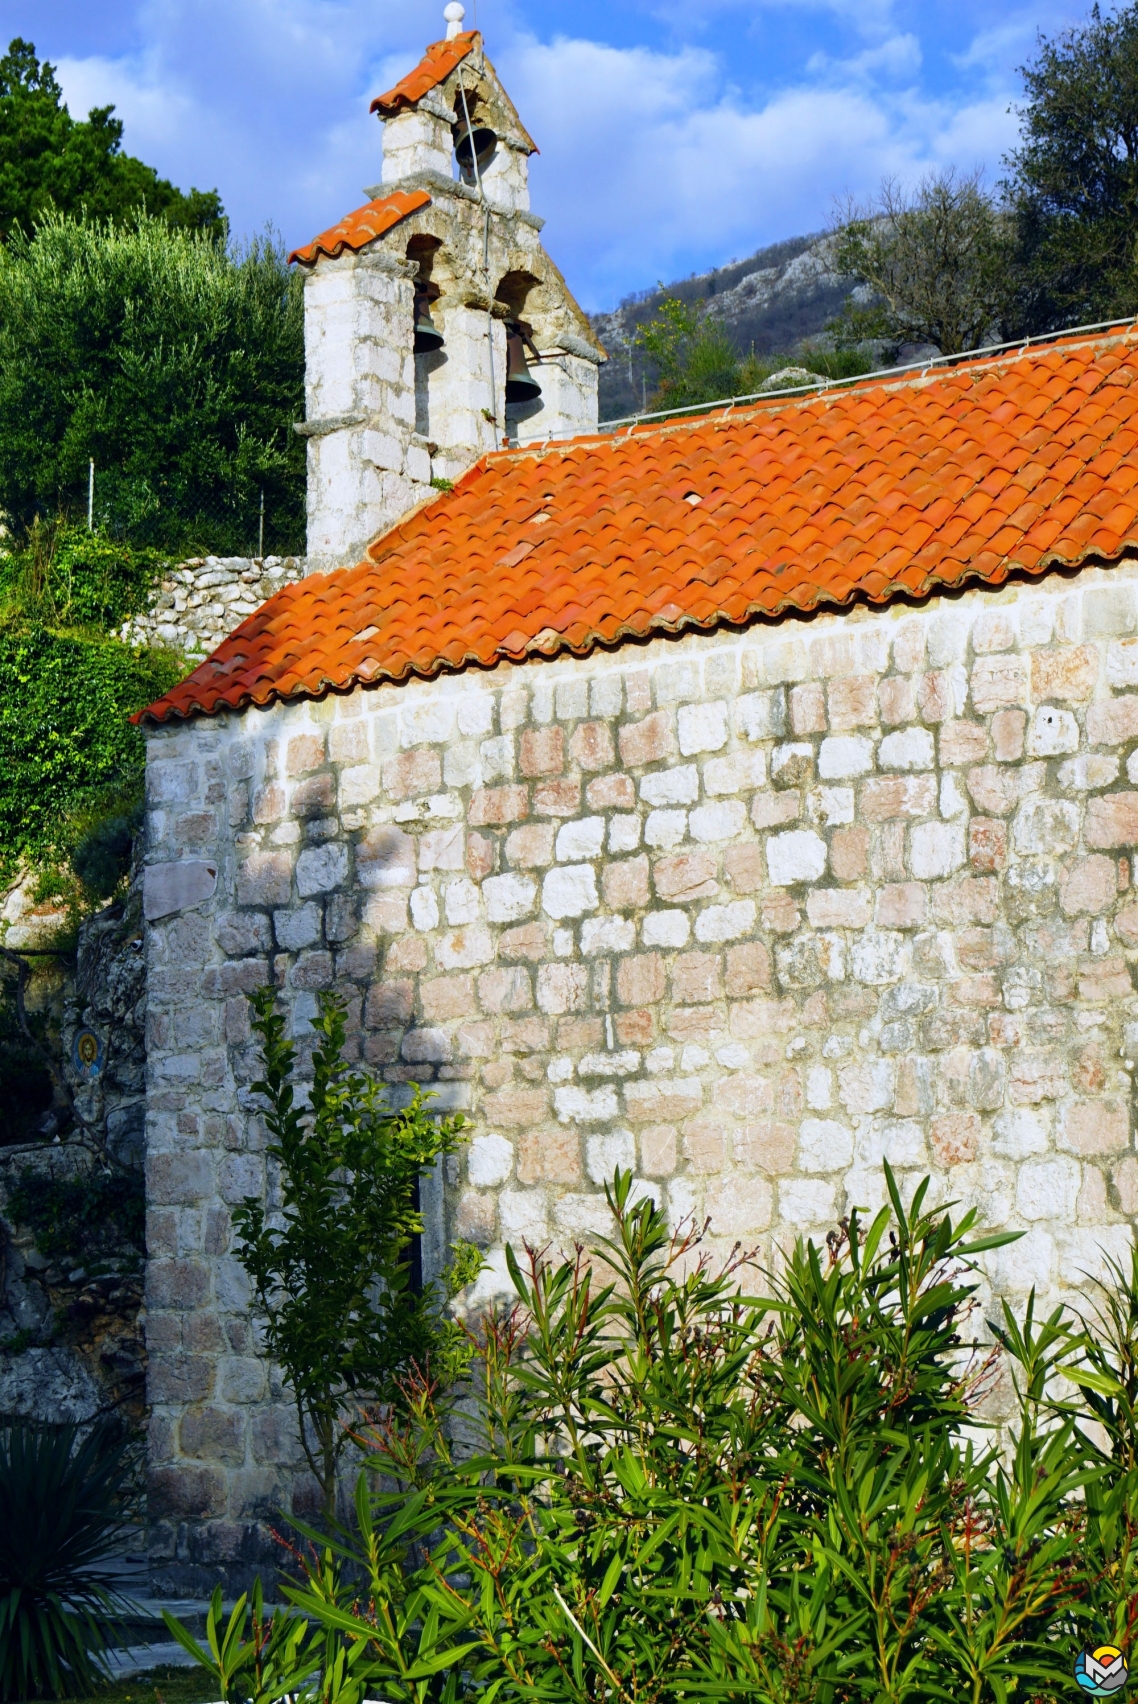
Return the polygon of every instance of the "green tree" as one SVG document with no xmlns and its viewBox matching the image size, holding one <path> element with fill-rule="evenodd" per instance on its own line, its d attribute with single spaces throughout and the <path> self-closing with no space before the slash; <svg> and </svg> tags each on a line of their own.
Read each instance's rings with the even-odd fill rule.
<svg viewBox="0 0 1138 1704">
<path fill-rule="evenodd" d="M 1095 4 L 1085 25 L 1039 41 L 1035 59 L 1022 69 L 1029 101 L 1021 113 L 1023 143 L 1007 160 L 1013 172 L 1010 187 L 1018 218 L 1026 329 L 1035 331 L 1135 313 L 1138 303 L 1138 4 L 1130 4 L 1105 18 Z"/>
<path fill-rule="evenodd" d="M 740 391 L 740 360 L 722 325 L 699 307 L 673 297 L 666 297 L 653 317 L 637 330 L 635 345 L 651 358 L 657 370 L 657 390 L 652 400 L 655 408 L 681 407 L 715 401 Z"/>
<path fill-rule="evenodd" d="M 957 354 L 1001 337 L 1015 309 L 1014 226 L 1007 213 L 984 188 L 979 173 L 963 176 L 950 171 L 924 178 L 914 196 L 906 196 L 894 182 L 886 181 L 876 202 L 867 208 L 850 207 L 834 233 L 834 263 L 838 272 L 867 284 L 876 300 L 870 307 L 851 305 L 834 329 L 846 342 L 870 338 L 933 344 L 944 354 Z"/>
<path fill-rule="evenodd" d="M 27 233 L 50 210 L 120 220 L 141 209 L 174 225 L 204 231 L 224 240 L 226 225 L 218 192 L 193 189 L 187 196 L 141 161 L 121 151 L 123 127 L 110 106 L 92 109 L 85 123 L 71 118 L 51 64 L 39 61 L 33 44 L 16 37 L 0 60 L 0 236 L 8 236 L 17 224 Z"/>
<path fill-rule="evenodd" d="M 684 408 L 757 393 L 768 386 L 780 390 L 811 382 L 817 377 L 844 378 L 867 371 L 871 363 L 856 349 L 823 350 L 803 345 L 794 356 L 783 354 L 760 357 L 753 352 L 739 356 L 725 327 L 700 304 L 689 304 L 676 297 L 665 297 L 654 316 L 638 328 L 634 343 L 649 356 L 657 371 L 657 387 L 652 398 L 652 409 Z"/>
<path fill-rule="evenodd" d="M 267 1212 L 262 1201 L 249 1196 L 235 1212 L 240 1258 L 250 1276 L 269 1354 L 281 1366 L 294 1395 L 303 1450 L 322 1491 L 326 1518 L 334 1518 L 337 1463 L 350 1438 L 346 1424 L 368 1404 L 400 1404 L 403 1380 L 416 1372 L 447 1386 L 464 1370 L 472 1353 L 466 1333 L 445 1314 L 446 1303 L 478 1273 L 482 1259 L 472 1247 L 460 1244 L 442 1277 L 415 1285 L 409 1257 L 413 1240 L 423 1231 L 417 1188 L 437 1159 L 462 1145 L 463 1118 L 432 1118 L 417 1091 L 410 1105 L 397 1113 L 384 1103 L 386 1086 L 343 1061 L 346 1026 L 343 1004 L 322 994 L 307 1097 L 298 1093 L 296 1048 L 287 1040 L 271 987 L 253 995 L 254 1028 L 261 1041 L 263 1076 L 252 1086 L 265 1100 L 269 1158 L 280 1166 L 281 1213 Z"/>
<path fill-rule="evenodd" d="M 0 250 L 0 506 L 19 535 L 39 516 L 86 508 L 89 457 L 96 465 L 96 518 L 113 535 L 175 551 L 207 548 L 234 555 L 256 549 L 256 514 L 264 491 L 267 550 L 297 549 L 304 532 L 304 448 L 291 426 L 303 413 L 303 316 L 300 279 L 290 273 L 280 249 L 266 239 L 235 256 L 200 232 L 170 228 L 163 219 L 138 215 L 129 223 L 82 221 L 51 212 L 30 235 L 18 230 Z"/>
</svg>

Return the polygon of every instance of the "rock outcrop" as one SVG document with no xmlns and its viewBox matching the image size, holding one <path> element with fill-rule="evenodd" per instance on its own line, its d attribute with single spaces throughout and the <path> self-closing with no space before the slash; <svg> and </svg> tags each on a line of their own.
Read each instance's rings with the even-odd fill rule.
<svg viewBox="0 0 1138 1704">
<path fill-rule="evenodd" d="M 68 964 L 58 1033 L 62 1060 L 60 1105 L 45 1119 L 41 1141 L 0 1150 L 0 1417 L 81 1421 L 114 1407 L 138 1424 L 143 1418 L 145 1363 L 140 1315 L 143 1283 L 142 1192 L 145 1070 L 145 976 L 139 891 L 134 887 L 126 903 L 109 907 L 81 926 L 75 961 Z"/>
<path fill-rule="evenodd" d="M 636 331 L 653 314 L 666 296 L 704 305 L 709 315 L 723 323 L 741 356 L 753 349 L 760 355 L 794 351 L 803 339 L 820 335 L 856 288 L 832 268 L 832 238 L 824 234 L 799 237 L 760 250 L 747 259 L 625 299 L 613 312 L 593 316 L 593 325 L 610 358 L 600 375 L 600 411 L 602 422 L 644 407 L 654 385 L 653 367 L 635 346 Z"/>
</svg>

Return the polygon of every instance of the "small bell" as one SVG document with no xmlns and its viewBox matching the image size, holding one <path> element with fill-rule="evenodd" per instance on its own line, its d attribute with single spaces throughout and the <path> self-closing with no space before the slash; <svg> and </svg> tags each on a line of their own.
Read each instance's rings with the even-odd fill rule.
<svg viewBox="0 0 1138 1704">
<path fill-rule="evenodd" d="M 528 403 L 541 395 L 541 388 L 528 369 L 525 353 L 525 340 L 521 331 L 515 324 L 508 324 L 506 329 L 507 349 L 507 369 L 505 387 L 505 400 L 507 404 Z"/>
<path fill-rule="evenodd" d="M 443 337 L 431 319 L 429 296 L 425 288 L 415 290 L 414 303 L 414 324 L 413 353 L 418 354 L 433 352 L 441 348 L 444 342 Z"/>
</svg>

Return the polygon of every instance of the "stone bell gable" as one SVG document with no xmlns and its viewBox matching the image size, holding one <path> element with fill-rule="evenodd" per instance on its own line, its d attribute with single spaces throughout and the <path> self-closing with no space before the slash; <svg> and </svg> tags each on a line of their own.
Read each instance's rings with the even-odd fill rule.
<svg viewBox="0 0 1138 1704">
<path fill-rule="evenodd" d="M 487 450 L 590 430 L 597 424 L 597 369 L 605 354 L 539 238 L 543 221 L 529 209 L 528 158 L 536 149 L 484 52 L 478 32 L 458 33 L 430 47 L 420 65 L 370 107 L 384 124 L 382 182 L 366 190 L 370 201 L 291 256 L 305 269 L 306 420 L 296 428 L 308 439 L 308 557 L 312 568 L 334 567 L 360 557 L 369 542 L 431 494 L 433 480 L 453 481 Z"/>
<path fill-rule="evenodd" d="M 169 1585 L 207 1585 L 272 1563 L 271 1524 L 313 1506 L 288 1393 L 260 1353 L 230 1215 L 245 1195 L 273 1199 L 246 994 L 271 979 L 301 1049 L 323 989 L 346 1002 L 352 1053 L 381 1075 L 395 1101 L 416 1081 L 471 1118 L 470 1141 L 425 1190 L 427 1272 L 456 1234 L 480 1243 L 488 1263 L 470 1307 L 504 1292 L 506 1243 L 569 1246 L 607 1228 L 603 1181 L 621 1164 L 676 1219 L 709 1217 L 714 1247 L 741 1241 L 770 1261 L 799 1234 L 823 1240 L 841 1214 L 881 1201 L 886 1158 L 908 1194 L 929 1174 L 935 1201 L 957 1200 L 1021 1239 L 984 1257 L 984 1302 L 1079 1303 L 1106 1253 L 1124 1259 L 1138 1221 L 1133 1085 L 1138 1050 L 1138 354 L 1133 325 L 622 433 L 492 451 L 347 567 L 284 587 L 144 716 L 148 739 L 148 1372 L 153 1563 Z"/>
</svg>

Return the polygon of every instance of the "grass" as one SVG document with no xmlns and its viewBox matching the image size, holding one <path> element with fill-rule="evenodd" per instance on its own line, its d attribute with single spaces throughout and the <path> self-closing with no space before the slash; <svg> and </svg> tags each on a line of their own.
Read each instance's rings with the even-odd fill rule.
<svg viewBox="0 0 1138 1704">
<path fill-rule="evenodd" d="M 212 1704 L 216 1697 L 216 1682 L 202 1669 L 195 1667 L 179 1667 L 171 1665 L 161 1665 L 151 1669 L 126 1676 L 109 1684 L 87 1699 L 72 1701 L 72 1704 Z"/>
</svg>

